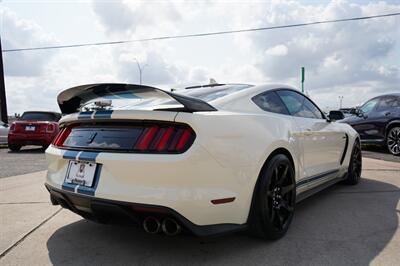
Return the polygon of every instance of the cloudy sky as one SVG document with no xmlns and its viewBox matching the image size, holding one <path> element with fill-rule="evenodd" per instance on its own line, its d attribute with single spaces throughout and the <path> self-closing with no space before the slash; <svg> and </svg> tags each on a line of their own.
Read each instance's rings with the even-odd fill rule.
<svg viewBox="0 0 400 266">
<path fill-rule="evenodd" d="M 300 66 L 306 67 L 306 80 L 305 85 L 307 92 L 323 109 L 338 108 L 339 96 L 344 96 L 343 106 L 358 105 L 372 96 L 400 90 L 400 16 L 395 17 L 286 29 L 185 39 L 168 40 L 117 45 L 52 50 L 3 53 L 7 97 L 9 113 L 22 112 L 26 110 L 57 110 L 56 97 L 60 91 L 76 85 L 101 82 L 118 82 L 139 83 L 139 77 L 135 59 L 146 65 L 143 75 L 144 83 L 166 89 L 187 84 L 207 83 L 210 77 L 221 83 L 286 83 L 300 88 Z M 150 37 L 220 31 L 289 24 L 400 12 L 400 1 L 256 1 L 178 1 L 174 2 L 160 1 L 139 2 L 135 1 L 3 1 L 1 5 L 1 42 L 4 49 L 137 39 Z"/>
</svg>

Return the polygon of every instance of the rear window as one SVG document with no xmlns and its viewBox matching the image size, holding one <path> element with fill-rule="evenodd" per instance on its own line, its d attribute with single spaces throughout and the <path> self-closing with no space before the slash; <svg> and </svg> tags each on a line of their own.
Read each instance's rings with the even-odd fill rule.
<svg viewBox="0 0 400 266">
<path fill-rule="evenodd" d="M 181 94 L 200 99 L 204 101 L 209 102 L 237 92 L 246 89 L 250 87 L 252 87 L 252 85 L 242 84 L 238 85 L 228 85 L 215 87 L 211 87 L 195 89 L 190 89 L 178 91 L 175 93 L 180 94 Z"/>
<path fill-rule="evenodd" d="M 96 98 L 91 97 L 93 94 L 79 96 L 83 99 L 84 103 L 80 107 L 80 111 L 86 111 L 99 109 L 99 103 L 108 101 L 107 105 L 100 109 L 121 110 L 127 110 L 131 109 L 140 110 L 159 110 L 175 108 L 179 108 L 183 106 L 177 101 L 161 91 L 151 90 L 146 89 L 140 90 L 134 90 L 118 91 L 110 92 L 106 91 L 98 94 Z M 185 89 L 174 91 L 174 93 L 199 99 L 208 102 L 229 95 L 250 87 L 253 85 L 225 85 L 223 86 L 202 88 L 190 89 Z M 84 98 L 93 98 L 85 102 Z"/>
<path fill-rule="evenodd" d="M 25 112 L 20 118 L 20 120 L 25 120 L 44 121 L 58 121 L 60 118 L 60 116 L 56 114 L 52 113 L 38 112 Z"/>
</svg>

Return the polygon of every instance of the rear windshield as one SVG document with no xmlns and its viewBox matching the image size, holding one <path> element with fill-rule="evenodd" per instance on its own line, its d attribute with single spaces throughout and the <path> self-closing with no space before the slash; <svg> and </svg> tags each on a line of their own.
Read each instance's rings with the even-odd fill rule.
<svg viewBox="0 0 400 266">
<path fill-rule="evenodd" d="M 137 90 L 133 91 L 131 90 L 115 92 L 110 93 L 106 92 L 93 99 L 92 95 L 88 95 L 89 101 L 84 102 L 85 95 L 80 96 L 82 97 L 84 103 L 80 108 L 81 111 L 86 111 L 100 109 L 110 109 L 114 110 L 123 109 L 148 110 L 161 110 L 165 109 L 178 108 L 183 107 L 180 103 L 166 94 L 160 91 L 149 90 L 143 89 L 145 90 Z M 190 89 L 184 89 L 172 92 L 174 93 L 200 99 L 206 102 L 209 102 L 250 87 L 253 85 L 243 85 L 228 85 L 213 87 Z M 99 109 L 99 105 L 103 105 L 103 107 Z"/>
<path fill-rule="evenodd" d="M 25 112 L 20 118 L 20 120 L 26 120 L 45 121 L 58 121 L 60 117 L 59 116 L 59 115 L 53 113 L 39 112 Z"/>
<path fill-rule="evenodd" d="M 236 85 L 226 85 L 222 86 L 212 87 L 193 89 L 189 89 L 178 91 L 175 93 L 181 94 L 200 99 L 204 101 L 209 102 L 215 100 L 242 90 L 253 86 L 251 85 L 243 84 L 240 84 Z"/>
</svg>

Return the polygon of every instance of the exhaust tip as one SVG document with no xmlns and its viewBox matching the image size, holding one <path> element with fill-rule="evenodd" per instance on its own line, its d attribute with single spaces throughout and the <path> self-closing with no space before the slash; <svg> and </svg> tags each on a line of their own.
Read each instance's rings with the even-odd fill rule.
<svg viewBox="0 0 400 266">
<path fill-rule="evenodd" d="M 158 219 L 154 217 L 150 216 L 148 217 L 146 217 L 143 222 L 143 227 L 146 232 L 151 234 L 155 234 L 161 231 L 161 225 Z"/>
<path fill-rule="evenodd" d="M 170 218 L 167 218 L 163 220 L 162 225 L 162 229 L 165 234 L 169 236 L 173 236 L 179 234 L 181 231 L 181 227 L 175 220 Z"/>
</svg>

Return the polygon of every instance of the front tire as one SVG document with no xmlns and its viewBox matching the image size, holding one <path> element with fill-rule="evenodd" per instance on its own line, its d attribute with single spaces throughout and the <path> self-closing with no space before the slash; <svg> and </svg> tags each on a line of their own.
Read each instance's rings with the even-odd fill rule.
<svg viewBox="0 0 400 266">
<path fill-rule="evenodd" d="M 386 140 L 386 145 L 390 153 L 394 155 L 399 156 L 400 154 L 400 127 L 396 126 L 392 128 L 388 132 Z"/>
<path fill-rule="evenodd" d="M 350 185 L 354 185 L 358 184 L 361 178 L 362 164 L 362 157 L 360 143 L 356 141 L 353 146 L 353 148 L 350 160 L 349 165 L 347 176 L 345 180 L 344 181 L 345 184 Z"/>
<path fill-rule="evenodd" d="M 250 219 L 250 229 L 253 235 L 270 240 L 275 240 L 284 236 L 288 229 L 294 214 L 296 193 L 295 180 L 295 174 L 293 165 L 286 155 L 281 154 L 273 156 L 263 168 L 261 172 L 255 189 L 252 209 Z"/>
<path fill-rule="evenodd" d="M 8 145 L 8 146 L 10 150 L 16 152 L 14 151 L 19 151 L 21 149 L 21 145 L 12 144 Z"/>
</svg>

